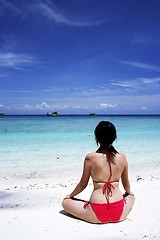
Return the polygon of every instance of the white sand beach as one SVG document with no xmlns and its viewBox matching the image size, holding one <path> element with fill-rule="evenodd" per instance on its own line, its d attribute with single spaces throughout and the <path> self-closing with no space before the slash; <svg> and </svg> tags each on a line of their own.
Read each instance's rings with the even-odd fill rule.
<svg viewBox="0 0 160 240">
<path fill-rule="evenodd" d="M 4 176 L 0 176 L 0 216 L 1 220 L 0 227 L 0 239 L 5 240 L 40 240 L 44 239 L 51 240 L 92 240 L 112 240 L 116 239 L 120 240 L 125 239 L 129 240 L 150 239 L 160 239 L 160 210 L 159 206 L 160 190 L 160 167 L 158 163 L 156 168 L 136 169 L 130 169 L 130 178 L 132 189 L 136 197 L 136 201 L 134 206 L 127 219 L 123 222 L 115 224 L 110 223 L 102 225 L 91 224 L 68 216 L 64 213 L 61 206 L 61 202 L 64 196 L 71 192 L 71 191 L 75 186 L 81 173 L 77 173 L 76 177 L 64 177 L 58 178 L 50 177 L 40 178 L 33 175 L 25 178 Z M 93 188 L 90 183 L 86 190 L 77 197 L 79 197 L 87 200 L 92 189 Z"/>
</svg>

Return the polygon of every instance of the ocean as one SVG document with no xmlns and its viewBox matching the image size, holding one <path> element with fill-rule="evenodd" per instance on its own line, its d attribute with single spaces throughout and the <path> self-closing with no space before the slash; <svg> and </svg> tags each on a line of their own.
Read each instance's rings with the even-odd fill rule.
<svg viewBox="0 0 160 240">
<path fill-rule="evenodd" d="M 119 116 L 99 116 L 86 116 L 82 115 L 66 116 L 61 115 L 56 117 L 46 116 L 6 116 L 0 117 L 0 173 L 15 176 L 46 176 L 50 175 L 57 176 L 63 176 L 70 171 L 80 171 L 83 165 L 83 161 L 88 152 L 96 151 L 97 147 L 94 136 L 94 129 L 99 122 L 103 120 L 111 121 L 116 126 L 117 132 L 117 138 L 114 144 L 115 148 L 126 155 L 130 166 L 139 165 L 137 166 L 155 165 L 160 163 L 160 116 Z"/>
</svg>

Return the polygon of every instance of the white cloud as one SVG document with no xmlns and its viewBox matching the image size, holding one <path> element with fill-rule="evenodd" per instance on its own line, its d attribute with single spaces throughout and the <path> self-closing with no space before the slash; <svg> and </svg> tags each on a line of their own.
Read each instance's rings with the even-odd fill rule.
<svg viewBox="0 0 160 240">
<path fill-rule="evenodd" d="M 50 107 L 46 102 L 42 102 L 40 105 L 36 105 L 36 107 L 44 109 L 42 108 L 50 108 Z"/>
<path fill-rule="evenodd" d="M 129 66 L 138 68 L 147 70 L 156 71 L 160 72 L 160 67 L 159 67 L 155 65 L 142 63 L 138 62 L 132 61 L 119 60 L 117 61 L 121 63 Z"/>
<path fill-rule="evenodd" d="M 141 107 L 140 108 L 140 109 L 145 111 L 149 109 L 148 108 L 144 106 L 143 106 Z"/>
<path fill-rule="evenodd" d="M 127 80 L 117 81 L 112 80 L 110 83 L 110 85 L 119 87 L 123 88 L 123 90 L 134 93 L 142 93 L 140 94 L 147 92 L 152 89 L 152 92 L 151 90 L 150 94 L 154 94 L 157 93 L 157 92 L 160 87 L 160 77 L 155 77 L 157 78 L 139 78 Z M 122 90 L 120 89 L 119 89 L 120 91 Z"/>
<path fill-rule="evenodd" d="M 160 77 L 156 77 L 158 78 L 141 78 L 144 83 L 147 84 L 155 84 L 160 83 Z"/>
<path fill-rule="evenodd" d="M 92 112 L 103 113 L 107 111 L 109 113 L 125 113 L 125 111 L 129 113 L 145 113 L 143 112 L 150 113 L 159 113 L 160 109 L 156 99 L 160 99 L 160 94 L 154 95 L 147 94 L 145 95 L 138 95 L 134 98 L 132 95 L 100 96 L 96 97 L 92 96 L 88 98 L 79 98 L 79 99 L 72 97 L 59 97 L 59 99 L 55 99 L 54 97 L 49 99 L 45 98 L 45 101 L 39 101 L 39 103 L 32 103 L 30 98 L 26 98 L 23 100 L 22 98 L 18 98 L 11 102 L 6 99 L 5 102 L 6 102 L 5 107 L 2 102 L 2 100 L 0 105 L 3 105 L 0 109 L 7 110 L 10 108 L 10 112 L 14 111 L 21 113 L 37 113 L 37 114 L 41 113 L 46 114 L 47 112 L 51 112 L 56 111 L 60 113 L 87 113 Z M 24 103 L 24 100 L 27 101 L 28 105 Z M 32 101 L 37 101 L 36 99 L 32 99 Z"/>
<path fill-rule="evenodd" d="M 32 106 L 27 104 L 25 105 L 24 106 L 25 109 L 28 110 L 43 110 L 51 108 L 50 107 L 46 102 L 42 102 L 42 103 L 36 105 L 32 105 Z"/>
<path fill-rule="evenodd" d="M 6 110 L 10 110 L 10 107 L 3 104 L 0 104 L 0 109 L 4 111 L 3 112 Z"/>
<path fill-rule="evenodd" d="M 101 24 L 104 23 L 104 20 L 99 20 L 95 21 L 93 20 L 89 21 L 85 19 L 88 19 L 88 15 L 86 17 L 77 17 L 79 18 L 71 16 L 74 14 L 75 16 L 75 13 L 69 14 L 56 6 L 53 1 L 49 0 L 37 0 L 27 1 L 21 2 L 22 5 L 17 4 L 13 4 L 11 0 L 0 0 L 1 8 L 2 6 L 1 13 L 2 17 L 3 15 L 7 10 L 21 17 L 21 21 L 25 19 L 27 15 L 34 14 L 34 17 L 39 15 L 43 17 L 53 23 L 60 23 L 65 25 L 79 27 L 96 26 Z"/>
<path fill-rule="evenodd" d="M 2 104 L 0 104 L 0 108 L 6 107 Z"/>
<path fill-rule="evenodd" d="M 111 85 L 116 86 L 125 87 L 129 87 L 130 88 L 131 87 L 131 83 L 129 82 L 124 82 L 126 81 L 122 82 L 111 82 Z"/>
<path fill-rule="evenodd" d="M 34 56 L 30 54 L 17 54 L 10 52 L 6 52 L 8 53 L 0 53 L 0 66 L 5 67 L 21 70 L 24 70 L 24 67 L 32 65 L 36 63 L 36 60 Z"/>
<path fill-rule="evenodd" d="M 80 27 L 90 26 L 99 25 L 103 23 L 105 21 L 87 21 L 77 20 L 72 18 L 63 12 L 62 11 L 62 10 L 57 7 L 52 1 L 48 0 L 42 0 L 38 2 L 34 2 L 36 3 L 31 5 L 33 6 L 28 7 L 33 11 L 35 11 L 40 14 L 47 19 L 52 22 L 65 24 L 66 25 Z"/>
<path fill-rule="evenodd" d="M 105 109 L 110 108 L 114 108 L 118 106 L 115 104 L 104 103 L 100 103 L 99 106 L 101 108 Z"/>
<path fill-rule="evenodd" d="M 28 110 L 35 111 L 39 110 L 50 111 L 64 110 L 69 108 L 70 107 L 66 104 L 62 104 L 64 103 L 58 105 L 54 104 L 49 105 L 48 103 L 44 102 L 42 102 L 42 103 L 34 105 L 31 105 L 27 104 L 19 107 L 20 110 Z M 73 106 L 73 109 L 77 109 L 81 106 Z M 71 105 L 70 108 L 72 108 Z"/>
<path fill-rule="evenodd" d="M 71 108 L 75 109 L 81 109 L 81 106 L 77 105 L 76 105 Z"/>
</svg>

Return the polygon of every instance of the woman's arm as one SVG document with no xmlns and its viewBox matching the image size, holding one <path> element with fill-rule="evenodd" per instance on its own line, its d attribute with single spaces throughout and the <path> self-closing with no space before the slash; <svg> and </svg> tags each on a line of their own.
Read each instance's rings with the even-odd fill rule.
<svg viewBox="0 0 160 240">
<path fill-rule="evenodd" d="M 84 190 L 88 184 L 89 179 L 91 174 L 91 170 L 90 161 L 88 157 L 86 155 L 85 161 L 84 159 L 84 164 L 82 176 L 80 181 L 75 188 L 72 193 L 66 196 L 66 198 L 71 198 L 78 194 Z"/>
<path fill-rule="evenodd" d="M 131 193 L 130 190 L 130 184 L 128 174 L 128 163 L 126 158 L 124 155 L 124 159 L 125 163 L 123 172 L 121 178 L 123 187 L 124 187 L 126 193 L 124 193 L 129 195 Z"/>
</svg>

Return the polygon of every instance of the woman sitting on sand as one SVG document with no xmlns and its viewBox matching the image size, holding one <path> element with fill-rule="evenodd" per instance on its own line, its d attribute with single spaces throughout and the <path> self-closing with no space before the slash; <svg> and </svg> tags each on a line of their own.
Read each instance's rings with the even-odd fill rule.
<svg viewBox="0 0 160 240">
<path fill-rule="evenodd" d="M 112 145 L 116 137 L 116 129 L 114 125 L 110 122 L 106 121 L 101 121 L 95 129 L 95 136 L 97 144 L 99 147 L 97 151 L 87 155 L 84 161 L 84 167 L 82 176 L 80 181 L 72 193 L 66 196 L 63 200 L 62 205 L 65 211 L 74 216 L 85 221 L 92 223 L 100 223 L 117 222 L 125 220 L 133 205 L 135 200 L 134 194 L 130 192 L 130 183 L 128 177 L 128 164 L 125 156 L 117 151 Z M 89 201 L 85 201 L 75 198 L 74 197 L 85 189 L 89 181 L 90 176 L 93 181 L 93 191 L 90 197 Z M 125 191 L 124 196 L 121 192 L 119 188 L 119 182 L 120 178 Z"/>
</svg>

